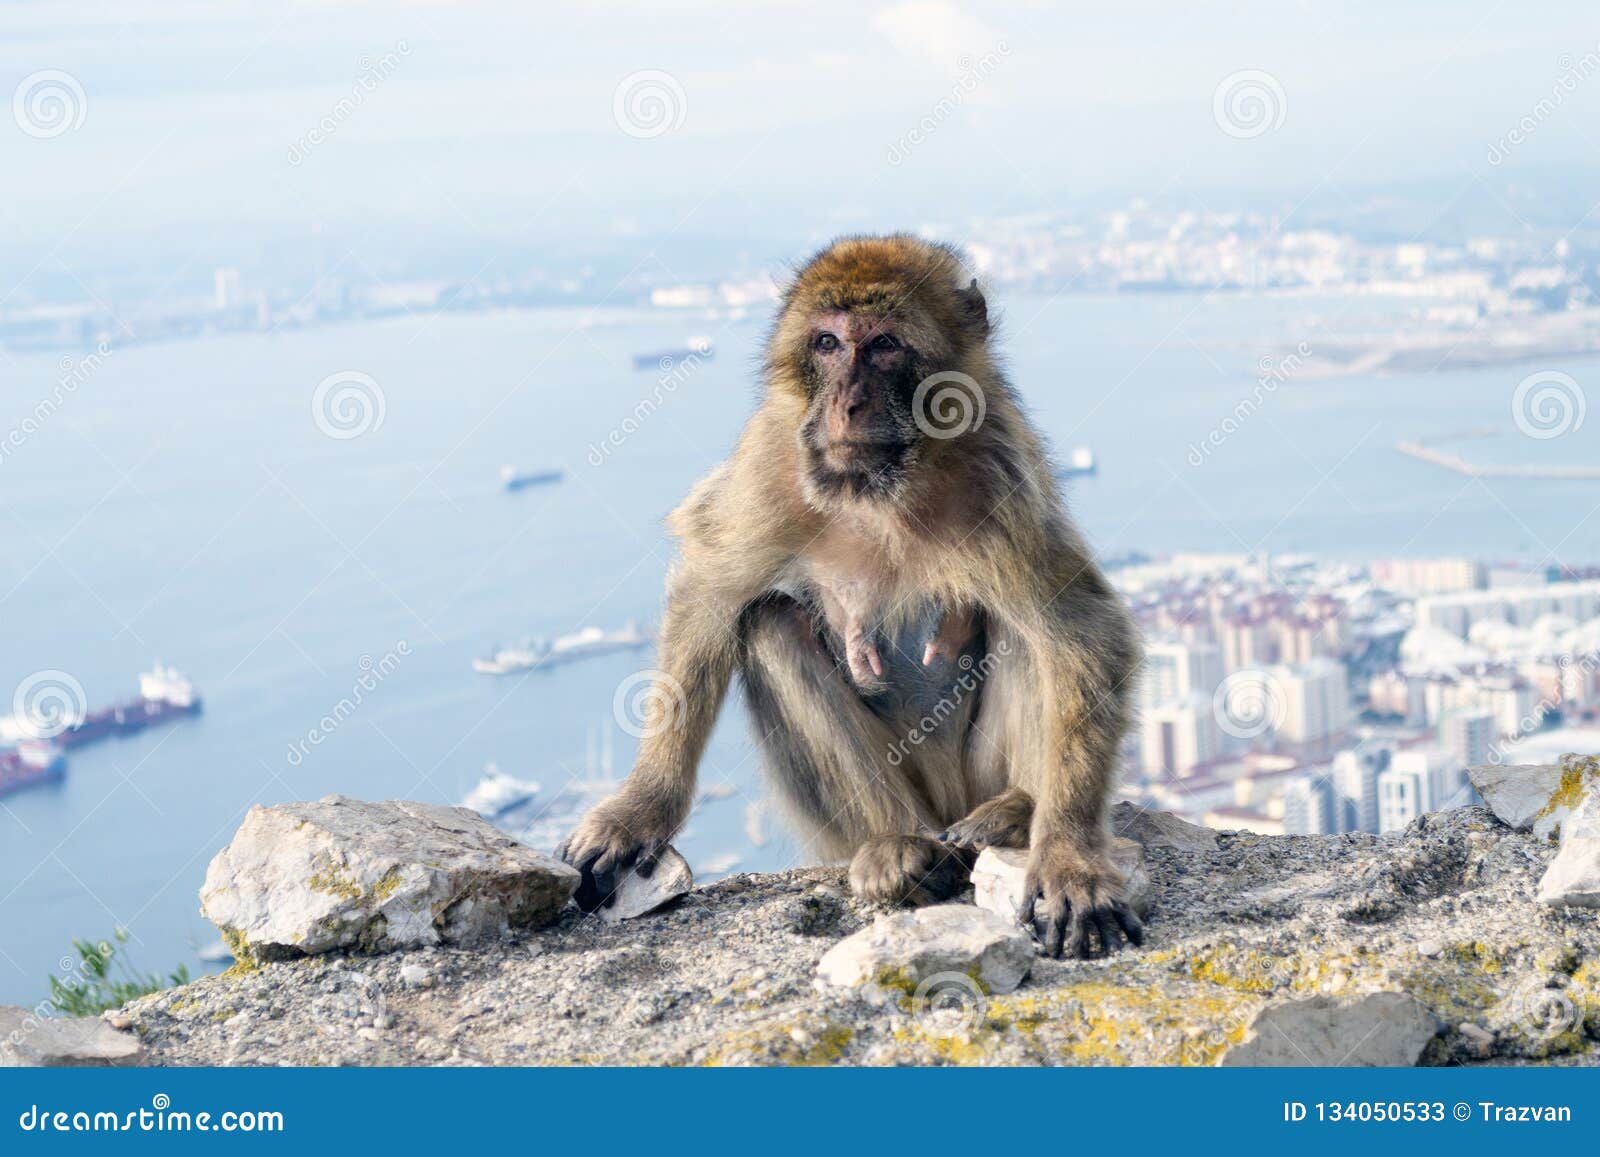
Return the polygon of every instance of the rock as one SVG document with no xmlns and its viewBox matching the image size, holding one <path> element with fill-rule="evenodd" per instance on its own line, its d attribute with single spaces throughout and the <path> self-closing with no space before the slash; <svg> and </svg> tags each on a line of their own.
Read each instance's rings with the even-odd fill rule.
<svg viewBox="0 0 1600 1157">
<path fill-rule="evenodd" d="M 1491 1056 L 1497 1035 L 1471 1022 L 1463 1022 L 1458 1027 L 1458 1031 L 1467 1042 L 1474 1056 L 1479 1059 L 1485 1059 Z"/>
<path fill-rule="evenodd" d="M 117 1030 L 100 1018 L 67 1018 L 45 1017 L 27 1009 L 0 1005 L 0 1067 L 117 1067 L 139 1065 L 145 1052 L 137 1037 Z"/>
<path fill-rule="evenodd" d="M 1168 848 L 1190 852 L 1215 851 L 1218 847 L 1217 835 L 1212 829 L 1189 823 L 1169 813 L 1150 810 L 1124 801 L 1113 805 L 1110 816 L 1110 828 L 1115 835 L 1135 840 L 1145 848 Z"/>
<path fill-rule="evenodd" d="M 610 923 L 631 919 L 652 912 L 694 889 L 694 878 L 689 863 L 669 844 L 658 854 L 656 866 L 648 878 L 640 876 L 637 871 L 630 871 L 618 885 L 609 902 L 595 911 L 601 920 Z"/>
<path fill-rule="evenodd" d="M 1539 882 L 1538 899 L 1549 906 L 1600 908 L 1600 792 L 1590 791 L 1575 811 L 1568 814 L 1562 824 L 1560 850 Z"/>
<path fill-rule="evenodd" d="M 1441 1026 L 1435 1015 L 1409 994 L 1394 992 L 1377 992 L 1345 1001 L 1320 996 L 1266 1006 L 1256 1015 L 1244 1040 L 1227 1051 L 1219 1062 L 1223 1067 L 1272 1066 L 1394 1067 L 1415 1065 Z"/>
<path fill-rule="evenodd" d="M 1520 831 L 1531 830 L 1542 839 L 1558 833 L 1562 824 L 1600 784 L 1600 760 L 1593 756 L 1566 755 L 1560 765 L 1483 765 L 1469 769 L 1469 779 L 1495 815 L 1510 827 Z"/>
<path fill-rule="evenodd" d="M 416 989 L 430 987 L 432 983 L 432 977 L 427 969 L 417 964 L 407 964 L 399 970 L 399 979 L 407 988 Z"/>
<path fill-rule="evenodd" d="M 251 808 L 234 840 L 211 861 L 201 893 L 202 912 L 222 930 L 236 956 L 258 961 L 342 949 L 376 952 L 443 943 L 468 943 L 501 936 L 508 928 L 532 929 L 553 921 L 580 881 L 574 869 L 501 833 L 472 811 L 406 801 L 366 802 L 335 795 L 317 801 Z"/>
<path fill-rule="evenodd" d="M 836 986 L 855 987 L 867 984 L 913 990 L 922 982 L 946 973 L 972 977 L 989 992 L 1005 993 L 1014 990 L 1029 973 L 1034 959 L 1033 939 L 1013 921 L 967 904 L 945 904 L 880 917 L 874 924 L 835 945 L 819 962 L 816 973 L 825 982 Z"/>
<path fill-rule="evenodd" d="M 1026 850 L 989 848 L 980 854 L 974 866 L 971 878 L 977 906 L 1015 921 L 1023 902 L 1024 883 L 1029 854 Z M 1131 839 L 1111 837 L 1111 859 L 1124 876 L 1127 899 L 1134 910 L 1142 918 L 1150 912 L 1152 897 L 1151 879 L 1145 864 L 1143 846 Z"/>
</svg>

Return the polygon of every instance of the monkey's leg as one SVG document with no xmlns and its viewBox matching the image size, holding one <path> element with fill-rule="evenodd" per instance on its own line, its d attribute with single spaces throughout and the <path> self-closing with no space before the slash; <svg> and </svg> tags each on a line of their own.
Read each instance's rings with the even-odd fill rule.
<svg viewBox="0 0 1600 1157">
<path fill-rule="evenodd" d="M 948 897 L 965 884 L 967 871 L 961 856 L 924 834 L 941 826 L 917 766 L 918 744 L 870 710 L 819 642 L 812 616 L 791 599 L 777 596 L 751 608 L 745 617 L 743 674 L 754 723 L 773 785 L 801 828 L 808 847 L 825 859 L 855 854 L 851 869 L 851 884 L 862 895 L 886 901 L 920 903 Z"/>
<path fill-rule="evenodd" d="M 944 842 L 977 851 L 987 847 L 1022 849 L 1028 847 L 1030 830 L 1034 811 L 1034 800 L 1028 792 L 1013 786 L 996 797 L 978 806 L 973 812 L 947 829 L 940 837 Z"/>
</svg>

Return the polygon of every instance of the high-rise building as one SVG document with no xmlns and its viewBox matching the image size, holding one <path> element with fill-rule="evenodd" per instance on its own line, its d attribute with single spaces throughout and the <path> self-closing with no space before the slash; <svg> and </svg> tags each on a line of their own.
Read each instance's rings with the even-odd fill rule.
<svg viewBox="0 0 1600 1157">
<path fill-rule="evenodd" d="M 1283 804 L 1283 829 L 1285 833 L 1305 835 L 1334 834 L 1340 831 L 1337 798 L 1329 777 L 1312 772 L 1294 779 L 1284 787 Z"/>
<path fill-rule="evenodd" d="M 1185 777 L 1198 765 L 1212 761 L 1221 754 L 1222 738 L 1210 697 L 1197 695 L 1180 701 L 1144 708 L 1141 720 L 1141 768 L 1148 774 L 1172 777 Z"/>
<path fill-rule="evenodd" d="M 1494 713 L 1486 709 L 1467 709 L 1452 713 L 1442 720 L 1439 728 L 1441 742 L 1467 766 L 1477 766 L 1488 762 L 1491 749 L 1498 732 Z"/>
<path fill-rule="evenodd" d="M 1328 659 L 1317 659 L 1299 668 L 1274 668 L 1269 674 L 1283 694 L 1283 713 L 1275 731 L 1280 738 L 1292 743 L 1312 743 L 1341 734 L 1348 728 L 1351 716 L 1347 675 L 1342 664 Z"/>
<path fill-rule="evenodd" d="M 234 308 L 240 304 L 240 275 L 237 269 L 227 268 L 216 268 L 213 274 L 213 306 L 218 311 L 226 311 Z"/>
<path fill-rule="evenodd" d="M 1472 790 L 1466 779 L 1464 763 L 1455 753 L 1442 748 L 1432 747 L 1397 751 L 1392 755 L 1389 767 L 1378 775 L 1380 831 L 1387 832 L 1400 830 L 1422 813 L 1468 804 L 1472 797 Z"/>
<path fill-rule="evenodd" d="M 1216 646 L 1204 643 L 1166 642 L 1150 644 L 1147 648 L 1141 678 L 1141 691 L 1145 705 L 1153 706 L 1198 696 L 1210 698 L 1223 677 L 1221 654 Z"/>
<path fill-rule="evenodd" d="M 1377 833 L 1380 829 L 1378 790 L 1378 775 L 1388 765 L 1389 751 L 1385 748 L 1362 748 L 1342 751 L 1335 755 L 1330 776 L 1337 798 L 1339 817 L 1338 831 L 1359 831 Z"/>
</svg>

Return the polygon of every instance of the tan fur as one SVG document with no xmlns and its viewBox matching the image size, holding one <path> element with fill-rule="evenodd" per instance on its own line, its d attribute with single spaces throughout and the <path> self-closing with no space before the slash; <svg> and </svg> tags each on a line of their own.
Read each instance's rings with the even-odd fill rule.
<svg viewBox="0 0 1600 1157">
<path fill-rule="evenodd" d="M 698 760 L 731 675 L 742 669 L 778 718 L 793 721 L 792 748 L 778 748 L 776 774 L 810 777 L 787 787 L 819 853 L 839 856 L 878 838 L 937 832 L 1011 788 L 1001 819 L 1031 815 L 1032 872 L 1054 932 L 1064 932 L 1069 908 L 1075 938 L 1086 914 L 1117 902 L 1119 884 L 1104 853 L 1103 817 L 1139 654 L 1131 622 L 1065 514 L 1041 443 L 991 356 L 983 303 L 955 252 L 905 235 L 839 241 L 806 265 L 789 289 L 768 346 L 766 394 L 729 460 L 698 485 L 670 519 L 683 555 L 670 581 L 659 659 L 673 687 L 658 700 L 687 704 L 682 718 L 650 732 L 624 789 L 589 815 L 563 850 L 573 862 L 613 867 L 668 840 L 688 816 Z M 981 426 L 952 439 L 921 438 L 907 453 L 905 469 L 887 493 L 864 498 L 825 491 L 810 480 L 800 430 L 817 405 L 808 359 L 817 319 L 842 312 L 871 325 L 890 319 L 926 368 L 959 371 L 980 384 L 987 409 Z M 987 664 L 982 685 L 937 735 L 894 765 L 885 757 L 905 731 L 866 705 L 862 671 L 847 640 L 895 636 L 931 609 L 957 650 L 983 626 Z M 928 859 L 910 844 L 880 846 L 872 879 L 887 878 L 888 866 Z M 817 639 L 846 639 L 838 659 Z M 799 603 L 771 602 L 779 592 L 802 592 Z"/>
</svg>

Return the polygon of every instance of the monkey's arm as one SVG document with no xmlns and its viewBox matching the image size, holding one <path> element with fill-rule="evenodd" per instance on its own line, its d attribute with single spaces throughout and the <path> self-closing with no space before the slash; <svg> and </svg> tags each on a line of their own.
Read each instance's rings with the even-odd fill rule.
<svg viewBox="0 0 1600 1157">
<path fill-rule="evenodd" d="M 669 521 L 682 542 L 682 558 L 670 575 L 658 646 L 658 670 L 645 702 L 644 723 L 634 768 L 617 793 L 593 807 L 556 853 L 584 874 L 575 899 L 586 910 L 593 910 L 612 896 L 620 876 L 637 864 L 645 875 L 653 870 L 655 853 L 675 835 L 687 818 L 694 798 L 697 768 L 738 660 L 740 618 L 746 607 L 773 585 L 788 559 L 787 547 L 770 536 L 752 533 L 746 523 L 763 517 L 761 506 L 750 498 L 756 486 L 743 476 L 737 456 L 700 483 Z"/>
<path fill-rule="evenodd" d="M 621 875 L 637 864 L 644 875 L 653 870 L 655 856 L 686 821 L 694 798 L 697 768 L 726 692 L 737 657 L 737 620 L 742 607 L 687 565 L 672 577 L 659 638 L 659 667 L 644 702 L 644 717 L 635 767 L 617 793 L 593 807 L 556 853 L 584 874 L 575 899 L 586 910 L 594 910 L 612 895 Z"/>
<path fill-rule="evenodd" d="M 1028 776 L 1036 801 L 1030 836 L 1031 853 L 1023 918 L 1030 925 L 1037 919 L 1043 944 L 1051 954 L 1087 955 L 1092 929 L 1106 953 L 1115 947 L 1119 930 L 1134 944 L 1142 942 L 1142 926 L 1125 901 L 1123 880 L 1107 856 L 1106 806 L 1114 784 L 1120 744 L 1129 722 L 1128 706 L 1140 657 L 1135 628 L 1117 596 L 1092 562 L 1069 541 L 1056 551 L 1055 565 L 1040 569 L 1045 584 L 1031 590 L 1012 588 L 1007 618 L 1021 640 L 1040 699 L 1035 716 L 1042 724 L 1039 764 Z"/>
</svg>

